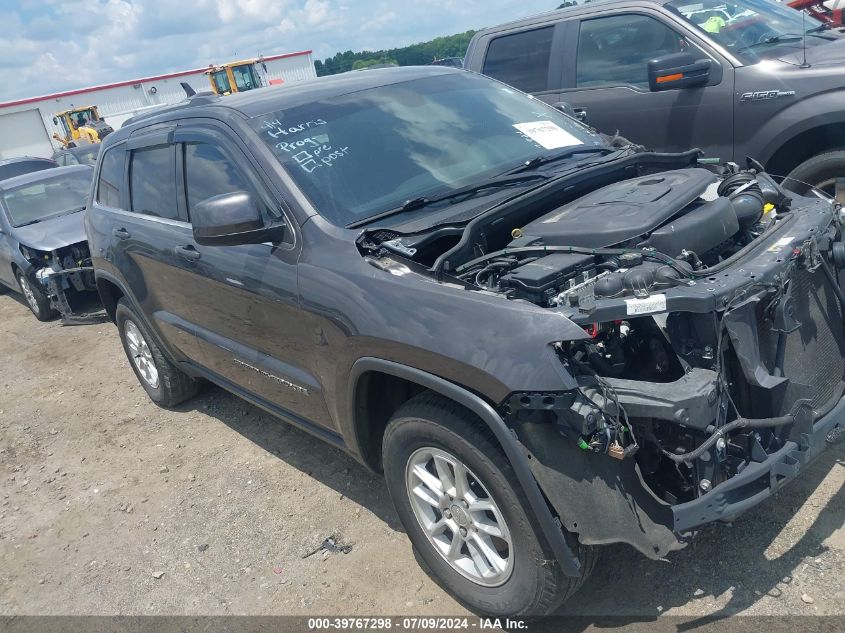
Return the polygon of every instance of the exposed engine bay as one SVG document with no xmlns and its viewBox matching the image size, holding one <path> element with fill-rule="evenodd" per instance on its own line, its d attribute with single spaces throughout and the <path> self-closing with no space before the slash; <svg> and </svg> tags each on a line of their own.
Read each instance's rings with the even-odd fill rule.
<svg viewBox="0 0 845 633">
<path fill-rule="evenodd" d="M 82 324 L 99 322 L 103 320 L 101 313 L 75 313 L 67 293 L 96 293 L 96 284 L 91 263 L 90 251 L 87 242 L 79 242 L 48 252 L 21 246 L 21 251 L 34 267 L 34 276 L 43 287 L 53 309 L 59 313 L 64 324 Z"/>
<path fill-rule="evenodd" d="M 794 196 L 750 160 L 749 168 L 704 166 L 676 156 L 677 166 L 639 164 L 612 179 L 588 178 L 561 194 L 545 196 L 542 204 L 491 210 L 458 230 L 412 235 L 384 231 L 365 235 L 358 243 L 366 255 L 422 265 L 439 280 L 553 310 L 582 327 L 585 337 L 556 343 L 555 351 L 564 368 L 577 380 L 578 389 L 561 393 L 515 393 L 500 409 L 510 425 L 525 429 L 545 423 L 584 453 L 633 463 L 653 496 L 666 506 L 679 506 L 704 496 L 713 488 L 783 451 L 789 441 L 798 442 L 818 418 L 831 410 L 845 392 L 845 298 L 840 287 L 840 271 L 845 270 L 842 208 L 830 198 Z M 716 508 L 700 514 L 697 506 L 695 517 L 676 515 L 673 528 L 679 532 L 718 518 L 729 519 Z M 632 544 L 650 555 L 666 550 L 652 542 Z"/>
</svg>

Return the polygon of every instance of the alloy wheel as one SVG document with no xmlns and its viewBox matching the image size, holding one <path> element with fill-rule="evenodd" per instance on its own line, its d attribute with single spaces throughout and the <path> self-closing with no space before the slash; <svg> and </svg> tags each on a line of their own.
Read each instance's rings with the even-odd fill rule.
<svg viewBox="0 0 845 633">
<path fill-rule="evenodd" d="M 499 586 L 507 581 L 513 570 L 514 555 L 510 532 L 498 505 L 479 478 L 455 456 L 441 449 L 426 446 L 417 450 L 410 456 L 406 466 L 406 489 L 413 511 L 429 542 L 447 563 L 463 576 L 480 585 L 491 587 Z"/>
<path fill-rule="evenodd" d="M 159 384 L 159 374 L 151 351 L 145 339 L 137 325 L 132 320 L 125 320 L 124 332 L 132 361 L 143 379 L 149 387 L 156 389 Z"/>
<path fill-rule="evenodd" d="M 19 282 L 23 293 L 27 303 L 33 312 L 37 314 L 39 310 L 39 306 L 37 300 L 26 276 L 22 274 L 19 277 Z"/>
</svg>

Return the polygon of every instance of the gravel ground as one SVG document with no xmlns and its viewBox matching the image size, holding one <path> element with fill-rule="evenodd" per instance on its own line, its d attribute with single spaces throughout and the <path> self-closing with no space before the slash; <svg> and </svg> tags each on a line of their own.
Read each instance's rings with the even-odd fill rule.
<svg viewBox="0 0 845 633">
<path fill-rule="evenodd" d="M 71 327 L 37 322 L 15 294 L 0 295 L 0 615 L 41 614 L 325 614 L 462 614 L 467 612 L 421 571 L 389 501 L 383 481 L 340 452 L 214 387 L 175 410 L 163 410 L 150 402 L 133 375 L 111 324 Z M 841 445 L 829 451 L 797 481 L 732 525 L 713 525 L 702 531 L 688 548 L 660 562 L 648 561 L 625 546 L 605 547 L 595 574 L 562 613 L 586 615 L 685 616 L 845 614 L 845 544 L 843 488 L 845 451 Z M 353 548 L 347 553 L 312 552 L 330 535 Z"/>
</svg>

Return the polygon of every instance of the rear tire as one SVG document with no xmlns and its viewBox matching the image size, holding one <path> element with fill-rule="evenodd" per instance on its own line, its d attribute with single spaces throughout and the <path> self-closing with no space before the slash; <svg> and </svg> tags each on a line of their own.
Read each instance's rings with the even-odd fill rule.
<svg viewBox="0 0 845 633">
<path fill-rule="evenodd" d="M 49 299 L 41 285 L 33 281 L 20 270 L 16 274 L 19 287 L 22 294 L 27 305 L 39 321 L 45 322 L 54 319 L 58 313 L 51 307 Z"/>
<path fill-rule="evenodd" d="M 199 382 L 178 369 L 162 352 L 155 342 L 142 320 L 138 318 L 125 298 L 120 298 L 116 305 L 115 320 L 123 347 L 132 368 L 142 386 L 154 402 L 163 407 L 172 407 L 195 395 L 199 389 Z"/>
<path fill-rule="evenodd" d="M 834 151 L 815 156 L 796 167 L 789 175 L 790 180 L 785 181 L 785 187 L 791 191 L 804 195 L 810 191 L 808 184 L 820 189 L 829 195 L 835 196 L 835 184 L 838 177 L 845 178 L 845 151 Z"/>
<path fill-rule="evenodd" d="M 469 412 L 455 403 L 427 391 L 411 399 L 394 414 L 383 437 L 383 461 L 387 486 L 400 520 L 424 565 L 447 590 L 474 612 L 495 617 L 544 615 L 553 611 L 578 589 L 594 567 L 596 550 L 579 545 L 574 538 L 568 540 L 581 561 L 581 575 L 576 578 L 566 576 L 555 561 L 553 553 L 533 520 L 511 466 L 488 429 Z"/>
</svg>

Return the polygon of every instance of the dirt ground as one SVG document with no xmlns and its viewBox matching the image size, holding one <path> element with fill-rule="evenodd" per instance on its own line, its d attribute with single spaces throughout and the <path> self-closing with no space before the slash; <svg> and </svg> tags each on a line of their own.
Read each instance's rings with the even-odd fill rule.
<svg viewBox="0 0 845 633">
<path fill-rule="evenodd" d="M 466 612 L 420 569 L 389 501 L 384 483 L 340 452 L 214 387 L 173 411 L 156 407 L 137 383 L 111 324 L 73 327 L 37 322 L 16 295 L 0 295 L 0 615 L 39 614 L 276 614 L 369 615 L 461 614 Z M 800 479 L 732 525 L 711 525 L 686 549 L 661 562 L 649 561 L 623 545 L 605 548 L 595 574 L 562 613 L 588 615 L 630 615 L 845 614 L 845 507 L 842 493 L 845 451 L 841 446 L 830 450 Z M 353 548 L 347 553 L 318 553 L 304 558 L 332 534 Z"/>
</svg>

